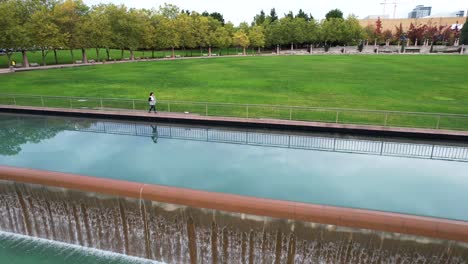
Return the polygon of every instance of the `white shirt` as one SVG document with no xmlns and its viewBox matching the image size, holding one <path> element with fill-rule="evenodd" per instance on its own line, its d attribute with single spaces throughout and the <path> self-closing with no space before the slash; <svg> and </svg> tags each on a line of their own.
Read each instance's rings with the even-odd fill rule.
<svg viewBox="0 0 468 264">
<path fill-rule="evenodd" d="M 154 96 L 153 95 L 149 97 L 151 98 L 149 104 L 153 106 L 154 105 L 156 105 L 156 100 Z"/>
</svg>

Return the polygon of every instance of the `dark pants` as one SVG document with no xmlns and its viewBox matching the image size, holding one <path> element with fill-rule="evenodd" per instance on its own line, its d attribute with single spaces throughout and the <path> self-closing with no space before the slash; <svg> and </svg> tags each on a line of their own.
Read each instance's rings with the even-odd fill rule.
<svg viewBox="0 0 468 264">
<path fill-rule="evenodd" d="M 149 113 L 150 112 L 152 111 L 150 110 L 154 110 L 155 114 L 157 112 L 156 107 L 155 105 L 150 105 Z"/>
</svg>

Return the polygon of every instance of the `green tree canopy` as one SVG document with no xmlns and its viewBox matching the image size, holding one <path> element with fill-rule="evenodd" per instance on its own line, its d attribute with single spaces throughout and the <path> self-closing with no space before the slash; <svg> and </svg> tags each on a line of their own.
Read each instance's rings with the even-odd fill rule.
<svg viewBox="0 0 468 264">
<path fill-rule="evenodd" d="M 334 10 L 330 10 L 325 16 L 327 20 L 333 18 L 338 18 L 343 19 L 343 14 L 341 10 L 337 9 L 332 9 Z"/>
<path fill-rule="evenodd" d="M 466 22 L 465 22 L 461 31 L 460 42 L 460 44 L 468 45 L 468 18 L 467 18 Z M 468 47 L 466 47 L 467 48 L 468 50 Z"/>
</svg>

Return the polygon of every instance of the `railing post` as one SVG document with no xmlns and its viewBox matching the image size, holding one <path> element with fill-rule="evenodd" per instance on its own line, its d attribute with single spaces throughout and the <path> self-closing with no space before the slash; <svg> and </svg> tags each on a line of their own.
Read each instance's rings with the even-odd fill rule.
<svg viewBox="0 0 468 264">
<path fill-rule="evenodd" d="M 71 110 L 73 108 L 72 103 L 72 99 L 73 98 L 69 97 L 70 107 Z"/>
<path fill-rule="evenodd" d="M 246 109 L 246 117 L 249 118 L 249 107 L 247 104 Z"/>
<path fill-rule="evenodd" d="M 100 105 L 102 111 L 103 109 L 103 101 L 101 97 L 100 99 Z"/>
<path fill-rule="evenodd" d="M 289 113 L 289 120 L 292 120 L 292 108 L 288 109 L 290 110 Z"/>
<path fill-rule="evenodd" d="M 208 104 L 206 104 L 205 107 L 205 115 L 208 116 Z"/>
<path fill-rule="evenodd" d="M 336 114 L 336 123 L 338 123 L 339 119 L 339 111 L 337 111 Z"/>
<path fill-rule="evenodd" d="M 388 118 L 388 113 L 385 114 L 385 119 L 384 126 L 387 126 Z"/>
<path fill-rule="evenodd" d="M 44 100 L 42 95 L 41 97 L 41 104 L 43 108 L 44 106 Z"/>
<path fill-rule="evenodd" d="M 132 100 L 133 106 L 133 110 L 135 110 L 135 100 L 134 99 Z"/>
<path fill-rule="evenodd" d="M 439 129 L 440 125 L 440 121 L 441 117 L 440 114 L 437 119 L 436 129 Z"/>
</svg>

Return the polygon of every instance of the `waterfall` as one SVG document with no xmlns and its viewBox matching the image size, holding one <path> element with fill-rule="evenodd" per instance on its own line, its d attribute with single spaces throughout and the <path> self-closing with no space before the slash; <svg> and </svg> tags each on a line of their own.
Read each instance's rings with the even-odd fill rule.
<svg viewBox="0 0 468 264">
<path fill-rule="evenodd" d="M 0 230 L 55 241 L 169 263 L 327 263 L 468 263 L 468 244 L 366 230 L 347 228 L 234 213 L 180 206 L 170 204 L 89 193 L 37 185 L 0 181 Z"/>
</svg>

